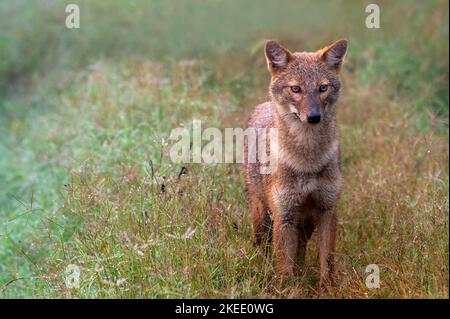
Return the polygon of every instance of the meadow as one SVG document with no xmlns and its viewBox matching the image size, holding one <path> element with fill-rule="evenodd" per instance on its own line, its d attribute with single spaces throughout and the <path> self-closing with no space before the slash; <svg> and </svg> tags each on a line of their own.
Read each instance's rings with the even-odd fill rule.
<svg viewBox="0 0 450 319">
<path fill-rule="evenodd" d="M 0 1 L 0 298 L 319 298 L 317 246 L 309 245 L 305 272 L 290 282 L 281 281 L 274 272 L 271 258 L 264 258 L 253 245 L 248 203 L 240 164 L 173 164 L 168 155 L 171 129 L 181 126 L 189 127 L 196 118 L 211 127 L 244 127 L 253 106 L 267 100 L 268 75 L 263 54 L 264 39 L 274 38 L 299 51 L 315 50 L 341 38 L 348 38 L 350 47 L 342 73 L 343 89 L 338 105 L 338 116 L 344 189 L 339 205 L 339 221 L 336 258 L 338 283 L 327 295 L 332 298 L 449 298 L 449 41 L 448 1 L 380 1 L 381 29 L 367 29 L 365 23 L 367 1 L 172 1 L 94 1 L 80 0 L 81 29 L 66 29 L 65 1 Z M 381 288 L 367 289 L 365 268 L 371 263 L 380 266 Z M 80 287 L 68 288 L 65 281 L 67 265 L 77 265 L 80 270 Z"/>
</svg>

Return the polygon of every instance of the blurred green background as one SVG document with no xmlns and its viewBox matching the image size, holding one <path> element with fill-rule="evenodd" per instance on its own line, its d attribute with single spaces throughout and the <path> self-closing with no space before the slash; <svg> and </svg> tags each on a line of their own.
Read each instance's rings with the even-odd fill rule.
<svg viewBox="0 0 450 319">
<path fill-rule="evenodd" d="M 77 69 L 101 59 L 126 59 L 131 56 L 147 59 L 177 59 L 206 58 L 233 52 L 260 53 L 261 42 L 268 38 L 277 38 L 295 44 L 298 50 L 312 50 L 343 36 L 350 40 L 352 48 L 350 52 L 360 67 L 365 67 L 363 78 L 370 78 L 375 71 L 381 79 L 392 80 L 398 90 L 413 94 L 422 89 L 426 79 L 439 80 L 439 85 L 448 82 L 448 42 L 444 40 L 448 32 L 448 15 L 445 3 L 437 1 L 411 1 L 379 2 L 381 9 L 381 29 L 377 30 L 365 28 L 366 13 L 365 8 L 370 1 L 273 1 L 195 1 L 191 0 L 171 1 L 77 1 L 81 11 L 81 29 L 67 30 L 64 24 L 66 15 L 64 11 L 66 2 L 62 1 L 2 1 L 0 9 L 2 15 L 0 45 L 2 56 L 0 63 L 1 92 L 19 90 L 32 78 L 50 74 L 56 70 Z M 448 114 L 448 90 L 442 85 L 429 93 L 434 96 L 433 105 L 439 113 Z M 370 46 L 372 58 L 359 54 Z"/>
</svg>

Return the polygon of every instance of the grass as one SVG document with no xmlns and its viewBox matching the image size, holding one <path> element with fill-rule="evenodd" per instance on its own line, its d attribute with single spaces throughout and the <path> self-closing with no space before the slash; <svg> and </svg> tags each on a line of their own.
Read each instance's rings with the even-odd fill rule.
<svg viewBox="0 0 450 319">
<path fill-rule="evenodd" d="M 251 2 L 244 9 L 232 2 L 213 1 L 204 6 L 189 0 L 173 6 L 162 2 L 81 2 L 82 24 L 79 34 L 59 28 L 58 12 L 63 12 L 63 3 L 50 1 L 31 6 L 3 4 L 1 46 L 8 49 L 1 63 L 0 136 L 0 297 L 160 298 L 175 297 L 202 298 L 208 297 L 317 298 L 318 271 L 317 246 L 310 244 L 305 273 L 287 284 L 275 276 L 271 259 L 262 257 L 252 245 L 249 211 L 239 164 L 209 165 L 187 164 L 187 174 L 180 175 L 181 165 L 172 164 L 168 155 L 170 129 L 189 125 L 197 118 L 210 127 L 242 127 L 255 104 L 266 100 L 268 77 L 262 54 L 261 39 L 275 37 L 295 48 L 316 49 L 339 37 L 349 37 L 350 50 L 343 76 L 343 92 L 338 106 L 344 188 L 339 207 L 340 214 L 337 255 L 339 285 L 329 293 L 332 298 L 449 298 L 448 44 L 448 3 L 444 1 L 381 3 L 382 29 L 376 31 L 363 28 L 364 4 L 354 3 L 345 5 L 284 2 L 288 14 L 279 6 L 264 9 Z M 64 269 L 70 264 L 81 266 L 81 285 L 78 290 L 65 287 Z M 367 264 L 380 265 L 381 289 L 366 289 L 364 272 Z M 283 25 L 272 15 L 286 13 Z M 345 11 L 347 21 L 333 25 Z M 36 19 L 33 27 L 28 20 L 36 15 L 47 19 Z M 182 21 L 188 10 L 193 22 Z M 220 27 L 214 24 L 220 18 Z"/>
</svg>

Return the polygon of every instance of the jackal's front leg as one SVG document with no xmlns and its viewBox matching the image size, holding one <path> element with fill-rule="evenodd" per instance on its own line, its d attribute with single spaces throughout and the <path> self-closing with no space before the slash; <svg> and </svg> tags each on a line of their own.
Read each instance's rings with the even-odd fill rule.
<svg viewBox="0 0 450 319">
<path fill-rule="evenodd" d="M 314 230 L 314 225 L 308 221 L 302 221 L 304 222 L 300 222 L 298 227 L 299 231 L 298 243 L 297 264 L 297 270 L 300 271 L 304 268 L 305 264 L 306 252 L 307 248 L 307 244 Z"/>
<path fill-rule="evenodd" d="M 334 259 L 333 252 L 334 254 L 336 235 L 337 217 L 335 209 L 322 212 L 319 221 L 317 229 L 319 237 L 319 247 L 320 251 L 319 255 L 320 263 L 320 286 L 323 287 L 327 283 L 334 284 Z"/>
<path fill-rule="evenodd" d="M 277 272 L 282 276 L 289 277 L 293 275 L 295 270 L 298 251 L 298 226 L 295 220 L 287 214 L 280 215 L 276 214 L 274 218 L 273 235 L 275 262 Z"/>
</svg>

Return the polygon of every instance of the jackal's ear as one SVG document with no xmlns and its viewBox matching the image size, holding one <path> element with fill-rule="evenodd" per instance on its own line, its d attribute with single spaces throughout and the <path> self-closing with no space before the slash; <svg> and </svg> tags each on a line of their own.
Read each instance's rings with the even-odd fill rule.
<svg viewBox="0 0 450 319">
<path fill-rule="evenodd" d="M 285 68 L 292 59 L 292 55 L 290 51 L 286 48 L 281 45 L 276 41 L 272 40 L 268 40 L 265 44 L 265 55 L 269 71 L 274 74 L 281 70 Z"/>
<path fill-rule="evenodd" d="M 319 55 L 321 59 L 329 64 L 333 69 L 339 70 L 347 51 L 348 43 L 347 39 L 343 39 L 335 42 L 328 46 L 327 46 L 319 51 Z"/>
</svg>

